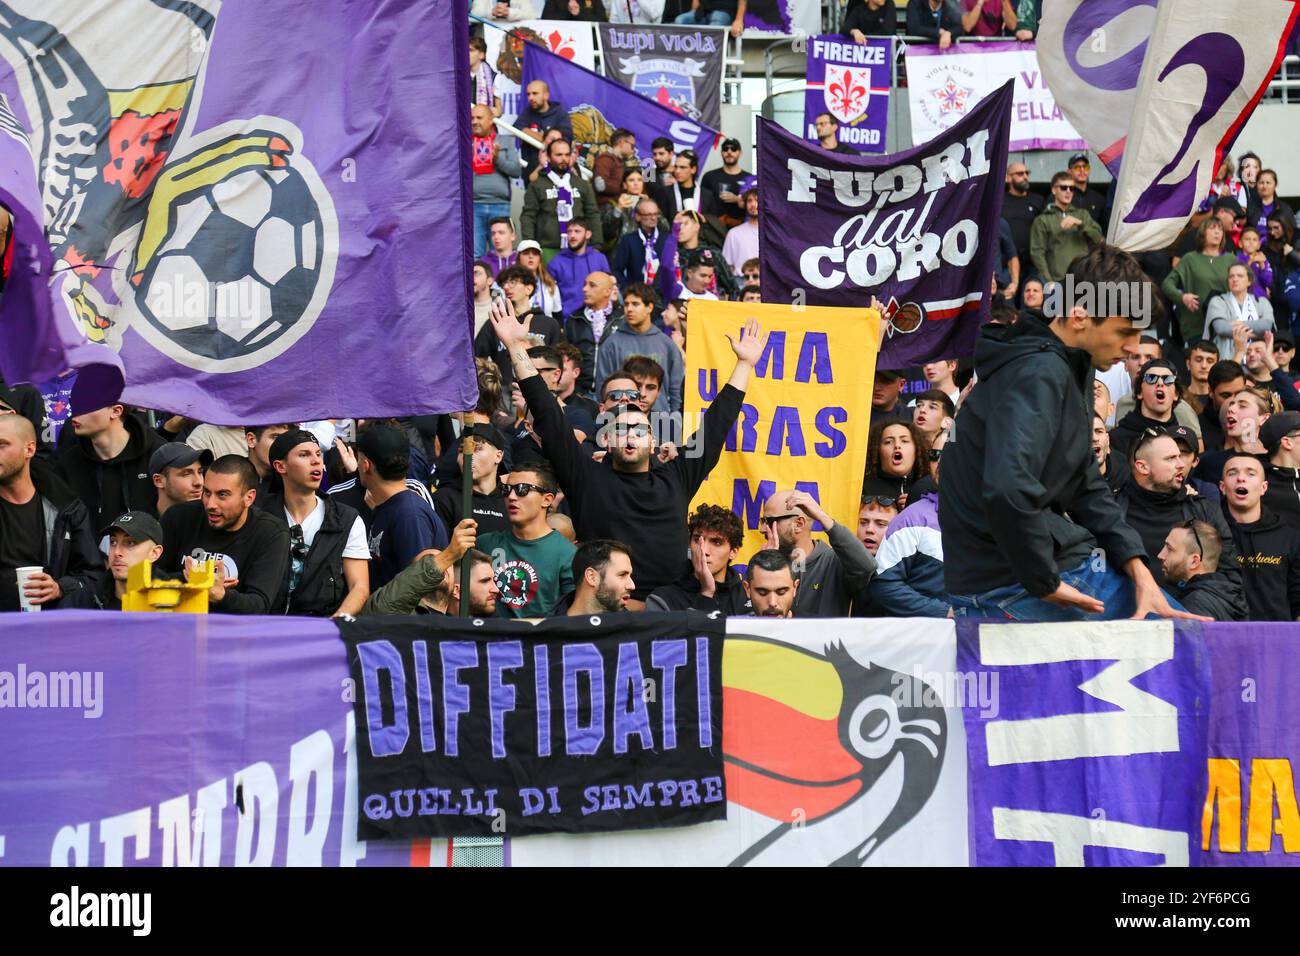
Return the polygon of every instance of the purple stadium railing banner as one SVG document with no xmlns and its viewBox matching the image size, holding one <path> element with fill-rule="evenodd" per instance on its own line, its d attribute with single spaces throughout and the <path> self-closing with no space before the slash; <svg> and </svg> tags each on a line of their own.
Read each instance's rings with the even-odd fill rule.
<svg viewBox="0 0 1300 956">
<path fill-rule="evenodd" d="M 727 819 L 663 830 L 511 836 L 507 819 L 500 861 L 509 866 L 548 865 L 1293 865 L 1300 860 L 1300 829 L 1293 770 L 1300 748 L 1300 671 L 1293 656 L 1297 625 L 1124 622 L 1021 626 L 928 620 L 773 620 L 730 618 L 723 650 L 721 754 L 726 775 Z M 0 618 L 0 866 L 443 866 L 454 862 L 448 840 L 357 840 L 359 793 L 354 690 L 339 629 L 328 620 L 50 611 Z"/>
</svg>

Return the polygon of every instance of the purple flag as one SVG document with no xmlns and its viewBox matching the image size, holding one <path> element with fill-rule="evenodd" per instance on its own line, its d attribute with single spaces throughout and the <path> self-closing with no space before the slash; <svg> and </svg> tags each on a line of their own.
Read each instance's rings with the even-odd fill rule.
<svg viewBox="0 0 1300 956">
<path fill-rule="evenodd" d="M 881 153 L 885 152 L 892 78 L 893 38 L 867 38 L 866 44 L 857 44 L 842 36 L 815 36 L 808 41 L 807 86 L 805 97 L 804 137 L 813 142 L 817 141 L 814 125 L 816 116 L 829 112 L 839 124 L 837 141 L 864 153 Z"/>
<path fill-rule="evenodd" d="M 1199 835 L 1207 866 L 1300 866 L 1300 815 L 1296 787 L 1300 769 L 1300 671 L 1295 664 L 1295 624 L 1254 622 L 1246 624 L 1220 624 L 1206 630 L 1213 681 L 1209 707 L 1208 785 Z"/>
<path fill-rule="evenodd" d="M 332 621 L 280 617 L 269 632 L 266 620 L 181 614 L 116 614 L 58 611 L 1 615 L 0 696 L 5 731 L 0 736 L 0 804 L 6 865 L 300 865 L 307 866 L 406 865 L 422 858 L 407 842 L 357 842 L 357 753 L 344 646 Z"/>
<path fill-rule="evenodd" d="M 117 349 L 127 374 L 123 400 L 219 424 L 442 412 L 472 407 L 477 395 L 472 358 L 469 261 L 470 231 L 467 23 L 463 7 L 449 0 L 376 0 L 359 19 L 355 5 L 340 0 L 226 1 L 215 16 L 192 4 L 126 4 L 77 0 L 32 0 L 11 4 L 25 14 L 0 13 L 1 89 L 32 134 L 45 233 L 57 270 L 68 272 L 61 294 L 86 339 Z M 429 57 L 424 38 L 442 36 L 448 55 Z"/>
<path fill-rule="evenodd" d="M 559 56 L 536 44 L 526 44 L 523 71 L 523 87 L 536 80 L 545 81 L 552 92 L 552 102 L 558 102 L 568 111 L 574 131 L 575 147 L 584 163 L 596 154 L 607 150 L 611 134 L 619 127 L 632 131 L 636 139 L 638 159 L 647 173 L 654 167 L 649 144 L 661 135 L 672 140 L 677 149 L 690 148 L 696 151 L 702 168 L 719 134 L 715 130 Z"/>
<path fill-rule="evenodd" d="M 1167 622 L 1083 622 L 1075 624 L 992 624 L 958 621 L 958 672 L 988 675 L 998 706 L 984 710 L 965 708 L 970 781 L 970 862 L 979 866 L 1124 865 L 1187 865 L 1199 862 L 1201 803 L 1208 715 L 1204 704 L 1210 679 L 1205 647 L 1210 631 Z"/>
<path fill-rule="evenodd" d="M 995 263 L 1013 90 L 1010 82 L 981 102 L 965 118 L 926 144 L 887 157 L 859 157 L 825 151 L 762 119 L 759 125 L 760 251 L 765 299 L 781 303 L 852 307 L 866 306 L 873 294 L 881 300 L 888 322 L 878 367 L 897 368 L 972 354 L 979 326 L 988 319 L 989 293 Z"/>
</svg>

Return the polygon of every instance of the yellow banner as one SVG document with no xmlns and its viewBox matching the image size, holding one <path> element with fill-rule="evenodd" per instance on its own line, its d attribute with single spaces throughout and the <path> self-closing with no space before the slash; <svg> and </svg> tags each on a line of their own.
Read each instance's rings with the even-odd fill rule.
<svg viewBox="0 0 1300 956">
<path fill-rule="evenodd" d="M 695 299 L 690 302 L 684 403 L 688 421 L 696 422 L 726 383 L 736 360 L 726 336 L 737 338 L 747 318 L 755 317 L 768 337 L 765 350 L 750 381 L 737 424 L 717 464 L 692 501 L 692 509 L 706 503 L 730 508 L 741 518 L 746 534 L 737 563 L 744 563 L 767 542 L 757 525 L 764 500 L 778 490 L 807 490 L 835 520 L 856 530 L 866 457 L 871 401 L 881 318 L 875 310 L 726 302 Z"/>
</svg>

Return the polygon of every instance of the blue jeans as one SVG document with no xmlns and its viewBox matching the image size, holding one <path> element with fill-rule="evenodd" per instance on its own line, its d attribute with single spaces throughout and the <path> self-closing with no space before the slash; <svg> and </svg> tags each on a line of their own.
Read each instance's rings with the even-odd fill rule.
<svg viewBox="0 0 1300 956">
<path fill-rule="evenodd" d="M 676 24 L 703 26 L 707 25 L 718 26 L 731 26 L 735 17 L 724 10 L 714 10 L 705 14 L 695 9 L 678 15 L 675 20 Z"/>
<path fill-rule="evenodd" d="M 1092 569 L 1090 560 L 1061 574 L 1061 580 L 1080 591 L 1103 602 L 1106 610 L 1100 614 L 1089 614 L 1075 608 L 1064 608 L 1032 596 L 1019 584 L 1009 586 L 974 595 L 949 595 L 955 617 L 985 618 L 1005 621 L 1056 622 L 1091 620 L 1117 620 L 1131 617 L 1136 609 L 1135 589 L 1131 579 L 1108 565 L 1101 571 Z M 1172 608 L 1183 610 L 1181 605 L 1164 592 Z"/>
<path fill-rule="evenodd" d="M 489 223 L 491 219 L 499 217 L 508 217 L 510 213 L 510 202 L 481 203 L 476 201 L 473 205 L 473 255 L 475 260 L 483 256 L 488 247 L 489 235 Z"/>
</svg>

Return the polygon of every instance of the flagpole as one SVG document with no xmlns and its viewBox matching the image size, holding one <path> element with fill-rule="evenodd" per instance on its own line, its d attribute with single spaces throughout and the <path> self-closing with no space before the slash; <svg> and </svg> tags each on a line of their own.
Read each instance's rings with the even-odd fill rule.
<svg viewBox="0 0 1300 956">
<path fill-rule="evenodd" d="M 474 448 L 474 425 L 468 421 L 468 412 L 463 423 L 461 439 L 462 465 L 462 485 L 461 518 L 466 520 L 473 518 L 472 503 L 473 488 L 472 459 Z M 466 555 L 461 557 L 459 616 L 466 617 L 470 616 L 469 607 L 470 603 L 469 596 L 472 563 Z"/>
</svg>

